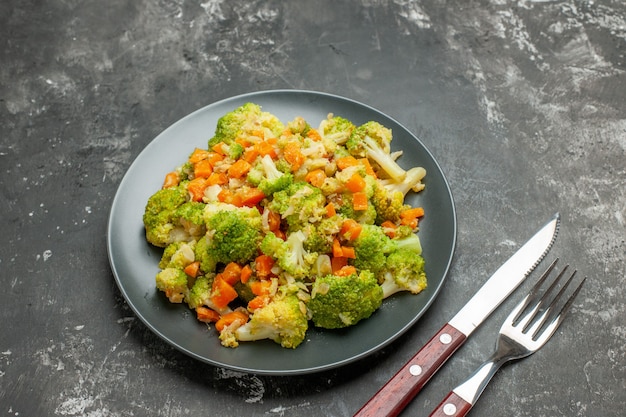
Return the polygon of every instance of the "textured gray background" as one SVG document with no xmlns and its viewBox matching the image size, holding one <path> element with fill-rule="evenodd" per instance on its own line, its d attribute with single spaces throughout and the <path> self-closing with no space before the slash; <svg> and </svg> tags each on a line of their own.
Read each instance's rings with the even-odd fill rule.
<svg viewBox="0 0 626 417">
<path fill-rule="evenodd" d="M 470 415 L 479 416 L 622 416 L 626 397 L 625 226 L 626 208 L 626 7 L 621 0 L 581 1 L 420 1 L 400 0 L 310 1 L 60 0 L 43 2 L 21 0 L 0 3 L 0 231 L 3 239 L 0 261 L 0 416 L 185 416 L 190 415 L 351 416 L 471 295 L 474 290 L 541 224 L 557 210 L 563 215 L 562 231 L 550 255 L 573 265 L 590 278 L 570 317 L 549 344 L 532 357 L 501 370 Z M 105 240 L 108 212 L 118 184 L 134 158 L 161 130 L 185 115 L 209 103 L 241 93 L 278 88 L 298 88 L 334 93 L 364 102 L 392 116 L 421 138 L 444 168 L 455 198 L 459 225 L 457 249 L 447 283 L 429 312 L 403 337 L 370 358 L 336 370 L 299 377 L 272 377 L 241 374 L 199 363 L 170 348 L 136 319 L 117 289 L 108 265 Z M 483 325 L 434 378 L 403 415 L 425 415 L 490 353 L 497 328 L 522 292 L 517 292 Z"/>
</svg>

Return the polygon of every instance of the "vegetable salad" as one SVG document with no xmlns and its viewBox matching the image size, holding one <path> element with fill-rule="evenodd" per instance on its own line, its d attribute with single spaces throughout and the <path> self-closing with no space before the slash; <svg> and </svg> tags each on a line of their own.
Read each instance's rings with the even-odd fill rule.
<svg viewBox="0 0 626 417">
<path fill-rule="evenodd" d="M 171 303 L 187 303 L 201 322 L 213 323 L 222 345 L 235 348 L 242 342 L 269 339 L 286 348 L 295 348 L 304 341 L 309 326 L 334 329 L 352 326 L 375 313 L 385 298 L 403 290 L 418 295 L 427 285 L 418 230 L 424 210 L 405 203 L 406 193 L 422 191 L 425 172 L 420 166 L 404 170 L 397 162 L 402 152 L 391 152 L 392 131 L 374 120 L 357 126 L 345 118 L 331 114 L 315 128 L 300 116 L 285 123 L 255 103 L 247 103 L 220 117 L 206 148 L 191 150 L 188 160 L 165 176 L 163 186 L 148 199 L 143 218 L 147 242 L 164 249 L 156 279 L 156 286 Z"/>
</svg>

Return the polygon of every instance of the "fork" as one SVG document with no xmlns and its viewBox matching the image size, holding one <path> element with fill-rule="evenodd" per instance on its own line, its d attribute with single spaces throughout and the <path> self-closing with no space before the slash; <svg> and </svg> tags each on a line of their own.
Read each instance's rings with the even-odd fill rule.
<svg viewBox="0 0 626 417">
<path fill-rule="evenodd" d="M 575 275 L 575 270 L 554 297 L 549 298 L 570 265 L 566 265 L 540 297 L 540 289 L 554 268 L 558 260 L 557 258 L 542 275 L 526 297 L 518 304 L 503 323 L 498 336 L 494 353 L 463 383 L 450 392 L 430 415 L 432 417 L 461 417 L 466 415 L 477 401 L 488 383 L 502 365 L 512 360 L 524 358 L 539 350 L 553 335 L 563 320 L 565 315 L 584 284 L 586 277 L 582 279 L 580 283 L 567 300 L 563 303 L 564 294 Z"/>
</svg>

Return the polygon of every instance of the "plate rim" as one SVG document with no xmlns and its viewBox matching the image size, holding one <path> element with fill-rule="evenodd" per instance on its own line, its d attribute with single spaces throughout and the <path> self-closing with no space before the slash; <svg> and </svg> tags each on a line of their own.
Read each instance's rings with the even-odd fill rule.
<svg viewBox="0 0 626 417">
<path fill-rule="evenodd" d="M 140 320 L 147 328 L 170 346 L 199 361 L 215 366 L 246 373 L 282 376 L 308 374 L 337 368 L 362 359 L 378 351 L 396 340 L 417 323 L 434 302 L 448 277 L 455 253 L 457 241 L 458 225 L 457 215 L 453 196 L 449 183 L 441 166 L 423 142 L 405 126 L 389 115 L 369 105 L 353 99 L 335 94 L 303 89 L 271 89 L 244 93 L 218 100 L 201 107 L 187 114 L 163 129 L 144 146 L 129 165 L 119 183 L 112 201 L 106 229 L 107 252 L 110 268 L 119 289 L 126 303 Z M 135 169 L 140 162 L 141 156 L 149 149 L 157 144 L 159 137 L 167 135 L 168 131 L 174 130 L 180 125 L 201 113 L 209 111 L 213 107 L 219 107 L 229 102 L 250 101 L 255 97 L 267 96 L 294 95 L 299 95 L 311 97 L 322 97 L 368 110 L 385 117 L 400 127 L 414 140 L 418 142 L 422 149 L 437 169 L 445 188 L 444 196 L 449 197 L 451 223 L 450 250 L 442 272 L 441 279 L 433 290 L 432 294 L 420 311 L 396 331 L 393 336 L 357 354 L 335 362 L 304 368 L 283 370 L 254 368 L 235 365 L 208 358 L 182 346 L 164 334 L 148 320 L 128 294 L 113 256 L 114 249 L 112 239 L 116 210 L 122 196 L 119 194 L 131 177 L 130 173 Z M 214 126 L 209 126 L 208 136 L 212 134 Z M 283 349 L 277 345 L 277 349 Z"/>
</svg>

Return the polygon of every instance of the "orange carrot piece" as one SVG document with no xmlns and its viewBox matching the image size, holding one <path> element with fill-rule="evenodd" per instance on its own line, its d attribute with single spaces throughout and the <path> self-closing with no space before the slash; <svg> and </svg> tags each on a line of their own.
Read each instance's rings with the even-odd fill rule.
<svg viewBox="0 0 626 417">
<path fill-rule="evenodd" d="M 349 167 L 358 165 L 358 162 L 356 158 L 352 156 L 344 156 L 346 157 L 337 158 L 336 161 L 337 167 L 341 170 L 345 169 Z"/>
<path fill-rule="evenodd" d="M 225 159 L 225 156 L 220 154 L 216 152 L 209 152 L 207 158 L 207 159 L 211 164 L 214 167 L 219 162 Z"/>
<path fill-rule="evenodd" d="M 216 331 L 220 332 L 226 327 L 233 324 L 237 321 L 239 321 L 241 325 L 245 324 L 248 320 L 249 317 L 247 313 L 241 310 L 235 310 L 233 311 L 222 315 L 215 325 Z"/>
<path fill-rule="evenodd" d="M 319 188 L 323 185 L 327 177 L 325 173 L 322 169 L 315 169 L 315 170 L 308 172 L 305 177 L 305 181 L 309 182 L 312 185 Z"/>
<path fill-rule="evenodd" d="M 395 236 L 395 232 L 397 228 L 397 225 L 392 222 L 388 220 L 381 223 L 381 228 L 382 226 L 383 231 L 388 237 L 392 238 Z"/>
<path fill-rule="evenodd" d="M 354 247 L 344 246 L 341 247 L 342 251 L 343 257 L 351 259 L 355 259 L 356 257 L 355 251 Z"/>
<path fill-rule="evenodd" d="M 368 207 L 368 201 L 366 193 L 362 191 L 357 192 L 353 193 L 352 198 L 352 202 L 354 210 L 360 211 L 362 210 L 366 210 Z"/>
<path fill-rule="evenodd" d="M 235 262 L 229 262 L 225 267 L 221 274 L 223 279 L 229 284 L 234 286 L 240 279 L 241 275 L 242 267 Z"/>
<path fill-rule="evenodd" d="M 256 160 L 259 155 L 259 151 L 254 147 L 250 147 L 245 150 L 242 157 L 244 160 L 251 164 Z"/>
<path fill-rule="evenodd" d="M 206 187 L 208 186 L 205 178 L 195 178 L 187 184 L 187 189 L 191 196 L 192 201 L 196 201 L 197 202 L 202 201 Z"/>
<path fill-rule="evenodd" d="M 230 177 L 235 178 L 240 178 L 244 176 L 252 167 L 250 163 L 243 159 L 239 159 L 228 168 L 228 173 Z"/>
<path fill-rule="evenodd" d="M 250 283 L 250 288 L 253 294 L 257 296 L 268 295 L 269 295 L 270 289 L 272 285 L 272 284 L 271 280 L 263 280 L 259 281 L 255 281 Z"/>
<path fill-rule="evenodd" d="M 274 265 L 274 260 L 270 256 L 262 254 L 255 258 L 255 269 L 256 273 L 259 278 L 264 279 L 268 278 L 271 274 L 271 270 Z"/>
<path fill-rule="evenodd" d="M 366 185 L 365 181 L 361 175 L 355 172 L 350 178 L 346 181 L 345 186 L 348 190 L 354 193 L 358 192 L 363 191 Z"/>
<path fill-rule="evenodd" d="M 254 145 L 254 147 L 261 157 L 262 156 L 268 155 L 273 159 L 277 158 L 276 150 L 273 144 L 268 141 L 263 141 Z"/>
<path fill-rule="evenodd" d="M 251 300 L 250 301 L 247 306 L 248 310 L 253 311 L 259 308 L 263 307 L 268 304 L 269 300 L 270 300 L 269 296 L 265 295 L 259 295 L 261 296 L 257 296 Z"/>
<path fill-rule="evenodd" d="M 279 213 L 272 211 L 266 208 L 266 210 L 268 210 L 267 219 L 268 223 L 268 227 L 270 231 L 274 231 L 279 230 L 281 222 L 281 217 Z"/>
<path fill-rule="evenodd" d="M 297 171 L 301 167 L 305 160 L 305 157 L 300 150 L 301 146 L 299 141 L 290 141 L 286 143 L 283 149 L 283 154 L 286 161 L 291 165 L 292 171 Z"/>
<path fill-rule="evenodd" d="M 413 219 L 424 216 L 424 209 L 421 207 L 414 207 L 416 208 L 411 208 L 404 211 L 400 213 L 400 217 L 403 219 Z"/>
<path fill-rule="evenodd" d="M 223 185 L 228 183 L 228 178 L 226 174 L 222 172 L 217 172 L 213 171 L 207 179 L 207 186 L 216 185 Z"/>
<path fill-rule="evenodd" d="M 254 187 L 246 187 L 241 189 L 240 189 L 238 193 L 241 197 L 241 205 L 243 206 L 252 207 L 256 205 L 260 202 L 266 197 L 264 193 L 259 189 Z"/>
<path fill-rule="evenodd" d="M 325 208 L 326 210 L 326 216 L 329 218 L 333 217 L 337 214 L 336 211 L 335 207 L 333 203 L 328 203 Z"/>
<path fill-rule="evenodd" d="M 247 264 L 242 267 L 240 277 L 240 281 L 244 284 L 246 284 L 249 280 L 253 273 L 252 269 L 249 264 Z"/>
<path fill-rule="evenodd" d="M 221 190 L 217 197 L 220 202 L 222 202 L 234 205 L 238 207 L 242 207 L 242 200 L 240 195 L 235 193 L 230 190 L 226 189 L 222 189 L 224 190 Z"/>
<path fill-rule="evenodd" d="M 208 159 L 204 159 L 194 164 L 194 177 L 198 178 L 199 177 L 203 178 L 207 178 L 211 175 L 213 171 L 213 167 Z"/>
<path fill-rule="evenodd" d="M 212 293 L 210 298 L 217 308 L 225 308 L 229 303 L 237 298 L 238 294 L 231 284 L 227 283 L 218 273 L 213 281 Z"/>
<path fill-rule="evenodd" d="M 217 322 L 220 318 L 220 314 L 215 311 L 207 307 L 201 306 L 196 308 L 196 314 L 199 321 L 207 323 L 212 322 Z"/>
<path fill-rule="evenodd" d="M 317 129 L 312 128 L 307 132 L 306 136 L 310 138 L 315 141 L 321 141 L 322 139 Z"/>
<path fill-rule="evenodd" d="M 333 272 L 334 273 L 338 271 L 342 268 L 348 265 L 348 258 L 344 257 L 335 257 L 331 258 L 331 268 Z"/>
<path fill-rule="evenodd" d="M 341 236 L 348 240 L 353 240 L 357 239 L 361 232 L 363 227 L 360 223 L 353 219 L 346 219 L 342 224 L 340 231 Z"/>
<path fill-rule="evenodd" d="M 166 174 L 162 187 L 163 188 L 169 188 L 174 187 L 178 185 L 180 181 L 180 177 L 178 173 L 174 171 L 167 174 Z"/>
<path fill-rule="evenodd" d="M 227 153 L 227 146 L 224 142 L 220 142 L 214 145 L 213 144 L 212 150 L 217 153 L 223 156 L 225 156 Z"/>
<path fill-rule="evenodd" d="M 342 247 L 340 242 L 338 239 L 334 239 L 333 241 L 332 248 L 332 252 L 334 257 L 344 257 Z"/>
<path fill-rule="evenodd" d="M 208 150 L 197 148 L 195 148 L 188 160 L 190 163 L 194 164 L 202 160 L 207 159 L 209 152 Z"/>
<path fill-rule="evenodd" d="M 184 268 L 184 272 L 189 276 L 193 278 L 197 278 L 200 268 L 200 261 L 196 261 L 191 263 Z"/>
<path fill-rule="evenodd" d="M 346 265 L 341 268 L 333 273 L 334 275 L 339 276 L 347 276 L 355 274 L 357 272 L 355 267 L 351 265 Z"/>
</svg>

